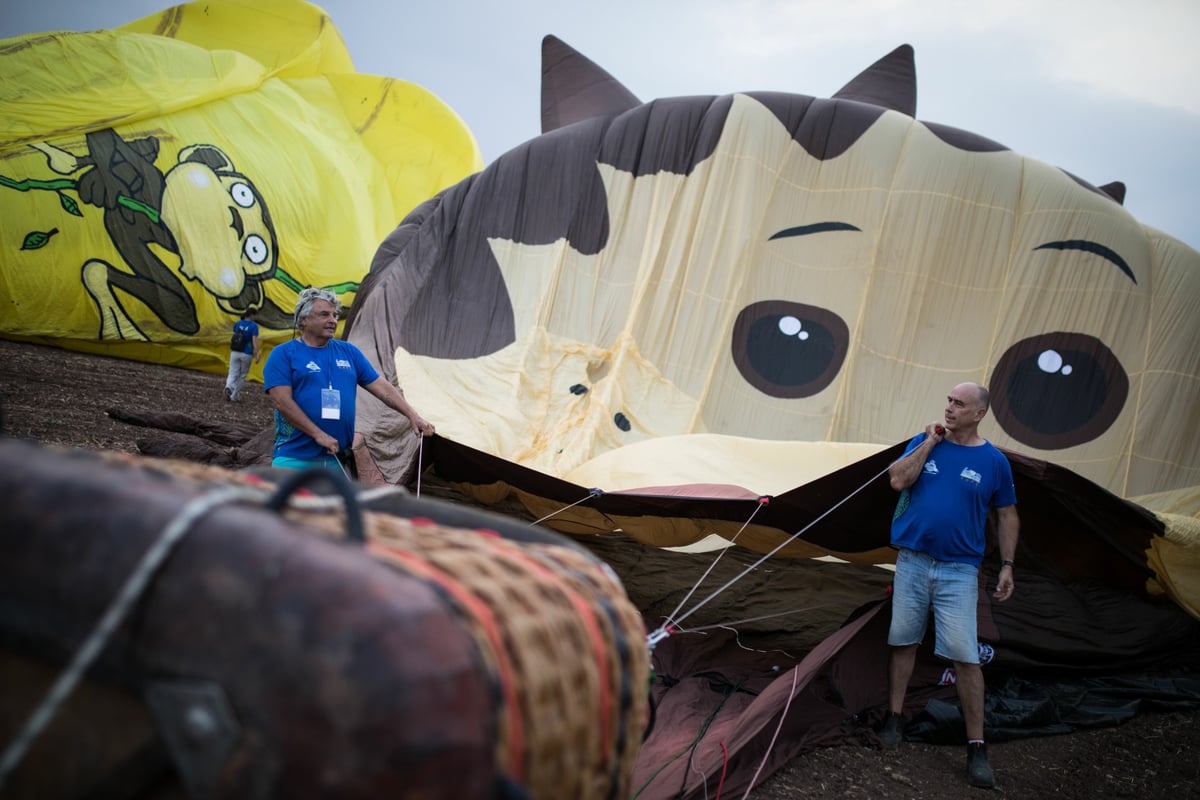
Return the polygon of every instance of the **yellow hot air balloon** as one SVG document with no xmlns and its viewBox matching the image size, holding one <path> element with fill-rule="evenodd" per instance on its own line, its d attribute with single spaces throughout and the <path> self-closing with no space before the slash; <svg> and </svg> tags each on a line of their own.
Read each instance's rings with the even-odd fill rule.
<svg viewBox="0 0 1200 800">
<path fill-rule="evenodd" d="M 319 7 L 298 0 L 220 1 L 180 5 L 113 30 L 34 34 L 0 41 L 0 232 L 4 244 L 0 264 L 0 335 L 85 351 L 222 372 L 228 359 L 229 329 L 245 309 L 255 308 L 266 346 L 289 337 L 296 291 L 308 285 L 331 288 L 350 303 L 380 238 L 417 203 L 481 167 L 479 148 L 460 117 L 424 88 L 394 78 L 358 74 L 335 26 Z"/>
</svg>

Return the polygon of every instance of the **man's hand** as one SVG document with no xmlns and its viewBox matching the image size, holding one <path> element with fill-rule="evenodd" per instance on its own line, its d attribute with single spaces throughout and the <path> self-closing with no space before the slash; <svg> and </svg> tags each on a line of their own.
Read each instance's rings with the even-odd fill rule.
<svg viewBox="0 0 1200 800">
<path fill-rule="evenodd" d="M 435 429 L 432 423 L 429 422 L 419 415 L 415 415 L 409 418 L 415 435 L 420 436 L 428 436 L 435 433 Z"/>
<path fill-rule="evenodd" d="M 322 431 L 317 435 L 313 437 L 315 442 L 321 447 L 327 451 L 332 455 L 336 456 L 340 449 L 337 440 L 328 434 Z"/>
<path fill-rule="evenodd" d="M 998 579 L 997 587 L 993 595 L 996 600 L 1000 602 L 1006 601 L 1013 593 L 1015 586 L 1013 575 L 1013 566 L 1005 565 L 1001 567 Z"/>
</svg>

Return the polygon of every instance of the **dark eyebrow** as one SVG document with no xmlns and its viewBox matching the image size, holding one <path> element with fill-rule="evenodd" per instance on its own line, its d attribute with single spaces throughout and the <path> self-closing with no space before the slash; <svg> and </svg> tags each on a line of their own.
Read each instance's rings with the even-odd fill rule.
<svg viewBox="0 0 1200 800">
<path fill-rule="evenodd" d="M 861 229 L 848 223 L 838 222 L 822 222 L 808 225 L 789 228 L 780 231 L 769 237 L 768 241 L 781 238 L 834 231 L 857 231 L 861 233 Z"/>
<path fill-rule="evenodd" d="M 1137 280 L 1127 262 L 1117 253 L 1109 248 L 1089 240 L 1064 240 L 1066 241 L 1049 242 L 1034 248 L 1034 250 L 1046 249 L 1069 250 L 1079 250 L 1097 255 L 1113 263 L 1133 281 L 1136 286 Z"/>
</svg>

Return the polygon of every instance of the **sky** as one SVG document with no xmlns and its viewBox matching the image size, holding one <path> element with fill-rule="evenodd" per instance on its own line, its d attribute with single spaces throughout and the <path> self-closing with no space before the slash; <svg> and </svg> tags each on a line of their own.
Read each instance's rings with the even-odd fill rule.
<svg viewBox="0 0 1200 800">
<path fill-rule="evenodd" d="M 770 89 L 826 98 L 900 43 L 914 46 L 917 75 L 917 118 L 969 130 L 1098 185 L 1120 180 L 1127 185 L 1126 208 L 1144 224 L 1165 231 L 1200 251 L 1200 46 L 1200 2 L 1188 0 L 1006 0 L 1002 3 L 964 3 L 959 0 L 608 0 L 593 3 L 556 0 L 443 0 L 427 3 L 396 0 L 326 0 L 320 3 L 344 37 L 358 71 L 403 79 L 426 88 L 452 107 L 474 133 L 486 163 L 540 132 L 540 48 L 543 35 L 554 34 L 605 69 L 641 99 Z M 112 28 L 175 4 L 160 0 L 0 0 L 0 38 L 45 31 Z"/>
</svg>

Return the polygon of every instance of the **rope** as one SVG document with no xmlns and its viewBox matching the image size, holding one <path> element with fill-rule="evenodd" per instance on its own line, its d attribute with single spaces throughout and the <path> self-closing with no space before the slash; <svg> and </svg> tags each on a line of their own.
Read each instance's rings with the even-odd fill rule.
<svg viewBox="0 0 1200 800">
<path fill-rule="evenodd" d="M 658 767 L 633 794 L 631 800 L 636 800 L 657 778 L 668 767 L 686 754 L 690 754 L 705 736 L 709 727 L 729 699 L 740 690 L 742 685 L 748 679 L 744 678 L 730 688 L 728 692 L 723 693 L 722 699 L 702 722 L 695 738 L 689 744 Z M 686 770 L 683 777 L 685 786 L 687 774 Z"/>
<path fill-rule="evenodd" d="M 419 435 L 418 450 L 416 485 L 416 497 L 420 497 L 421 480 L 423 456 L 423 448 L 424 436 Z"/>
<path fill-rule="evenodd" d="M 721 775 L 718 783 L 715 800 L 720 800 L 720 798 L 727 772 L 728 762 L 729 757 L 728 748 L 725 741 L 720 742 L 723 754 Z"/>
<path fill-rule="evenodd" d="M 727 552 L 731 549 L 727 547 L 722 550 L 673 610 L 667 615 L 664 627 L 675 624 L 674 617 L 694 594 Z M 734 536 L 729 540 L 731 544 L 736 542 L 741 533 L 745 530 L 761 508 L 768 504 L 770 498 L 760 497 L 759 501 L 754 510 Z"/>
<path fill-rule="evenodd" d="M 686 786 L 686 780 L 689 774 L 694 774 L 700 777 L 700 787 L 702 788 L 704 800 L 708 799 L 708 776 L 695 766 L 696 749 L 693 749 L 689 757 L 688 766 L 685 775 L 685 787 L 681 787 L 680 791 L 677 797 L 682 797 L 683 790 Z"/>
<path fill-rule="evenodd" d="M 738 581 L 757 568 L 787 545 L 805 534 L 808 530 L 888 471 L 892 465 L 891 463 L 808 524 L 747 567 L 687 612 L 675 620 L 675 626 L 710 602 Z M 665 626 L 661 626 L 647 636 L 648 646 L 652 649 L 660 642 L 672 634 Z"/>
<path fill-rule="evenodd" d="M 543 517 L 531 523 L 528 527 L 532 527 L 541 523 L 579 504 L 584 502 L 593 497 L 598 497 L 603 495 L 603 490 L 596 488 L 591 488 L 586 496 Z"/>
<path fill-rule="evenodd" d="M 677 628 L 680 632 L 691 633 L 702 632 L 719 628 L 731 628 L 736 625 L 741 625 L 789 615 L 799 613 L 803 613 L 833 606 L 834 604 L 830 603 L 773 613 L 731 622 L 726 622 L 692 628 Z"/>
<path fill-rule="evenodd" d="M 793 668 L 793 678 L 791 690 L 788 699 L 781 712 L 778 724 L 765 752 L 763 758 L 750 781 L 743 796 L 742 800 L 747 800 L 763 769 L 777 740 L 785 718 L 795 694 L 799 671 L 798 666 Z"/>
<path fill-rule="evenodd" d="M 240 487 L 230 487 L 203 495 L 191 501 L 171 520 L 145 554 L 91 633 L 76 652 L 69 665 L 52 686 L 0 760 L 0 789 L 10 773 L 19 763 L 35 740 L 54 717 L 94 661 L 103 650 L 114 632 L 169 555 L 197 521 L 213 509 L 234 500 L 262 498 L 260 494 Z"/>
</svg>

